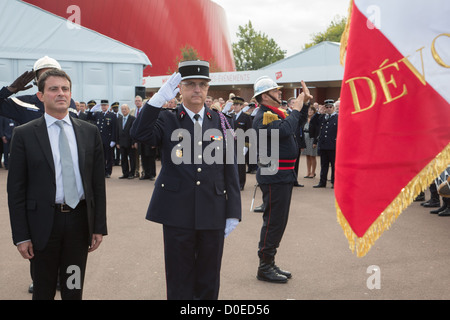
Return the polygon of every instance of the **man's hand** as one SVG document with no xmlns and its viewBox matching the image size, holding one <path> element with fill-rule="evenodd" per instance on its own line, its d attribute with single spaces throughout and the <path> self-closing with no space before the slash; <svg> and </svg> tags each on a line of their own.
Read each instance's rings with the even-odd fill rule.
<svg viewBox="0 0 450 320">
<path fill-rule="evenodd" d="M 99 246 L 102 241 L 103 237 L 103 235 L 101 234 L 94 234 L 93 233 L 92 240 L 89 250 L 88 248 L 88 252 L 92 252 L 96 250 Z"/>
<path fill-rule="evenodd" d="M 303 91 L 294 101 L 293 106 L 292 104 L 292 109 L 300 112 L 302 110 L 304 102 L 305 97 L 305 93 Z"/>
<path fill-rule="evenodd" d="M 313 97 L 310 93 L 310 92 L 309 88 L 308 88 L 303 80 L 301 81 L 302 89 L 303 93 L 305 93 L 305 97 L 304 102 L 305 104 L 312 100 L 313 98 Z"/>
<path fill-rule="evenodd" d="M 155 93 L 148 103 L 153 106 L 159 108 L 163 106 L 166 102 L 171 100 L 176 97 L 176 96 L 180 90 L 178 87 L 181 81 L 182 77 L 180 73 L 174 73 L 168 80 L 159 90 L 156 94 Z"/>
<path fill-rule="evenodd" d="M 18 92 L 23 91 L 30 89 L 33 85 L 32 84 L 28 85 L 35 77 L 35 72 L 33 71 L 27 71 L 24 73 L 15 80 L 8 88 L 9 91 L 14 94 Z"/>
<path fill-rule="evenodd" d="M 25 241 L 27 242 L 20 243 L 17 247 L 18 250 L 24 259 L 31 259 L 34 257 L 33 246 L 31 241 Z"/>
</svg>

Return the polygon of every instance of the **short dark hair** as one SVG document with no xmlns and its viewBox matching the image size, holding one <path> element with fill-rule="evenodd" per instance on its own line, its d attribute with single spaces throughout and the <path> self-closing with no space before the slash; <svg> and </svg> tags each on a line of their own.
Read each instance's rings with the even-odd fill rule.
<svg viewBox="0 0 450 320">
<path fill-rule="evenodd" d="M 53 76 L 54 77 L 59 77 L 64 78 L 68 80 L 70 84 L 70 89 L 72 89 L 72 83 L 71 79 L 67 74 L 67 73 L 61 70 L 57 69 L 50 69 L 42 74 L 39 78 L 38 83 L 38 88 L 39 92 L 43 93 L 45 88 L 45 84 L 48 78 Z"/>
</svg>

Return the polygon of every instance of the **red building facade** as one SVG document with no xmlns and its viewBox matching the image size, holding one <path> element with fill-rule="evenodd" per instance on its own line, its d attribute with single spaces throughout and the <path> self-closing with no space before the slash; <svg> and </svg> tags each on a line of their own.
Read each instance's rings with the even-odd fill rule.
<svg viewBox="0 0 450 320">
<path fill-rule="evenodd" d="M 182 56 L 182 48 L 193 48 L 198 53 L 198 57 L 211 62 L 212 72 L 226 72 L 235 71 L 235 67 L 225 12 L 222 7 L 209 0 L 64 0 L 26 0 L 26 2 L 64 18 L 142 51 L 146 54 L 152 63 L 152 67 L 147 67 L 144 71 L 144 76 L 164 75 L 177 70 L 177 62 Z"/>
</svg>

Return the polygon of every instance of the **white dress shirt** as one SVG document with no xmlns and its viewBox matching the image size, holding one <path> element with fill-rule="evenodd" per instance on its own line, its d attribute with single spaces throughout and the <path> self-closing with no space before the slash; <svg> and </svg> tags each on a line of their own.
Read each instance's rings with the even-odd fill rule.
<svg viewBox="0 0 450 320">
<path fill-rule="evenodd" d="M 59 147 L 59 141 L 60 127 L 55 122 L 59 120 L 45 113 L 44 117 L 46 122 L 54 162 L 55 170 L 56 192 L 55 203 L 61 204 L 65 203 L 62 176 L 62 170 Z M 70 147 L 78 192 L 79 198 L 80 200 L 84 199 L 84 191 L 79 167 L 78 156 L 78 151 L 76 138 L 72 123 L 69 114 L 63 119 L 64 123 L 64 128 Z"/>
<path fill-rule="evenodd" d="M 194 118 L 194 117 L 196 113 L 193 112 L 183 105 L 183 109 L 184 108 L 186 112 L 194 123 L 197 121 Z M 205 109 L 205 107 L 201 107 L 203 108 L 197 113 L 200 117 L 199 117 L 198 121 L 200 125 L 201 126 L 202 126 L 204 113 Z"/>
</svg>

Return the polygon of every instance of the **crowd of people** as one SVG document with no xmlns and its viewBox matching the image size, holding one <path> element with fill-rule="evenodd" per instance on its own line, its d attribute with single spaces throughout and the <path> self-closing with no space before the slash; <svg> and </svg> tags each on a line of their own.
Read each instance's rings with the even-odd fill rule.
<svg viewBox="0 0 450 320">
<path fill-rule="evenodd" d="M 257 252 L 260 261 L 257 270 L 257 280 L 285 284 L 293 275 L 275 264 L 275 257 L 287 224 L 293 187 L 303 187 L 299 179 L 299 164 L 301 155 L 305 155 L 307 171 L 303 179 L 316 178 L 317 159 L 320 155 L 319 182 L 313 188 L 326 188 L 328 181 L 334 186 L 334 178 L 339 102 L 327 98 L 322 105 L 315 101 L 304 81 L 298 97 L 282 100 L 281 86 L 268 77 L 261 77 L 254 83 L 254 96 L 249 102 L 231 93 L 226 100 L 209 96 L 209 63 L 205 61 L 181 61 L 178 71 L 148 100 L 136 95 L 133 107 L 108 100 L 82 102 L 73 101 L 71 93 L 71 80 L 56 60 L 45 57 L 38 60 L 32 72 L 27 71 L 10 85 L 0 89 L 0 129 L 4 150 L 4 165 L 9 171 L 7 189 L 13 240 L 23 258 L 30 259 L 33 299 L 53 299 L 60 278 L 62 299 L 82 299 L 82 287 L 68 287 L 66 270 L 68 266 L 78 266 L 84 280 L 87 253 L 96 250 L 107 233 L 105 180 L 111 177 L 113 166 L 121 166 L 121 179 L 156 180 L 146 219 L 163 225 L 164 252 L 168 299 L 218 299 L 220 271 L 225 238 L 236 228 L 241 219 L 241 191 L 245 188 L 246 174 L 256 174 L 256 181 L 263 194 L 263 203 L 253 211 L 264 212 Z M 216 141 L 224 141 L 224 136 L 211 136 L 211 141 L 185 139 L 182 133 L 178 134 L 179 141 L 173 141 L 173 133 L 182 129 L 195 138 L 196 130 L 216 129 L 226 136 L 229 128 L 233 134 L 238 129 L 278 134 L 277 159 L 259 157 L 257 164 L 251 161 L 249 140 L 244 146 L 245 163 L 232 162 L 208 163 L 202 159 L 203 151 Z M 432 199 L 423 203 L 424 207 L 440 207 L 434 213 L 450 215 L 447 201 L 441 208 L 437 191 L 431 186 Z M 39 91 L 34 95 L 10 97 L 19 92 L 30 88 L 29 82 L 35 79 Z M 175 144 L 177 157 L 182 158 L 188 153 L 190 163 L 176 164 L 173 159 Z M 156 172 L 158 158 L 161 162 L 161 172 Z M 218 148 L 235 148 L 225 143 Z M 273 165 L 277 171 L 265 174 Z M 185 152 L 186 146 L 195 152 Z M 30 165 L 36 170 L 27 170 Z M 174 194 L 179 201 L 173 201 Z"/>
</svg>

